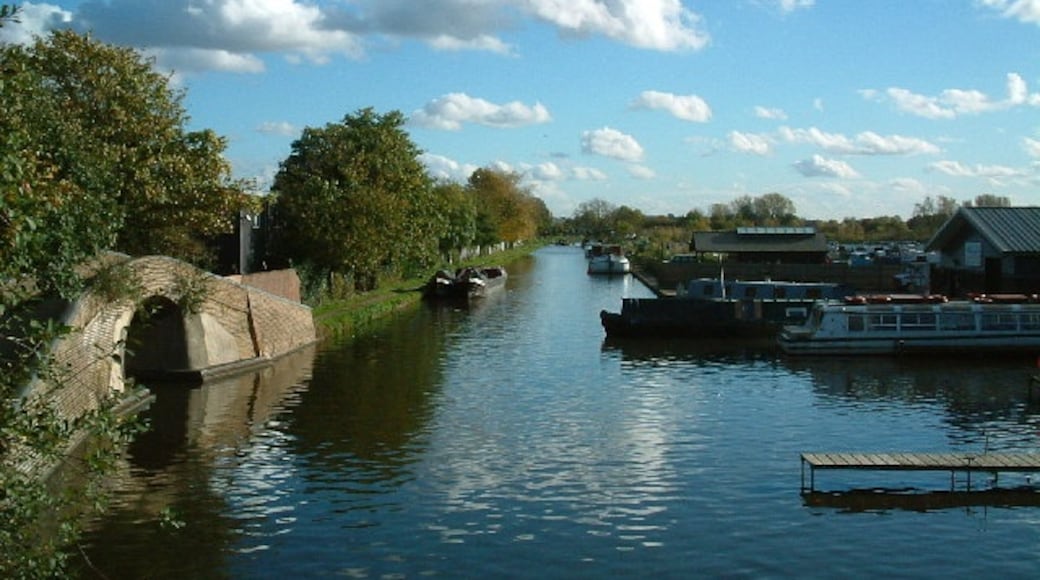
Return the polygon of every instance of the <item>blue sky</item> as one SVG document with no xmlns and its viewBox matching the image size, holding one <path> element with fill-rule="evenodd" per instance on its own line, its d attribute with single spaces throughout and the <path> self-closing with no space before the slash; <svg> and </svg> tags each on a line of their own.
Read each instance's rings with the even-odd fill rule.
<svg viewBox="0 0 1040 580">
<path fill-rule="evenodd" d="M 210 128 L 230 139 L 227 153 L 236 177 L 254 178 L 265 188 L 304 126 L 321 127 L 367 106 L 381 113 L 399 109 L 410 119 L 407 128 L 432 175 L 462 181 L 477 167 L 492 166 L 517 172 L 556 216 L 570 216 L 581 202 L 597 198 L 652 214 L 682 214 L 744 196 L 778 192 L 792 199 L 801 217 L 833 219 L 898 215 L 906 219 L 926 196 L 947 196 L 963 202 L 985 192 L 1010 198 L 1014 205 L 1040 205 L 1040 0 L 94 0 L 23 3 L 22 24 L 2 28 L 0 39 L 19 42 L 55 27 L 72 27 L 110 43 L 132 46 L 149 55 L 183 90 L 192 128 Z"/>
</svg>

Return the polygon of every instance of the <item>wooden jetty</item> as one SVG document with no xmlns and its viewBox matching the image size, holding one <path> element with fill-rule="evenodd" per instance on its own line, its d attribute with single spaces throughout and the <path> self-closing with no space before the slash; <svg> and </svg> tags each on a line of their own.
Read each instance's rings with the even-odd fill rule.
<svg viewBox="0 0 1040 580">
<path fill-rule="evenodd" d="M 951 476 L 951 491 L 954 487 L 956 472 L 966 473 L 966 487 L 970 491 L 972 473 L 979 472 L 991 474 L 995 477 L 1002 472 L 1040 472 L 1040 453 L 995 453 L 991 452 L 971 453 L 967 452 L 925 453 L 892 452 L 886 453 L 841 452 L 809 452 L 801 454 L 801 488 L 803 493 L 815 491 L 815 473 L 816 469 L 837 470 L 939 471 L 949 471 Z M 806 466 L 809 466 L 809 481 L 806 485 Z"/>
</svg>

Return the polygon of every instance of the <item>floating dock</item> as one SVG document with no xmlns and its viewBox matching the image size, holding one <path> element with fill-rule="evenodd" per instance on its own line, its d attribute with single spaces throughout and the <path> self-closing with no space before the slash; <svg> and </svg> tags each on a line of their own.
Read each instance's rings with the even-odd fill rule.
<svg viewBox="0 0 1040 580">
<path fill-rule="evenodd" d="M 991 452 L 973 453 L 958 452 L 946 453 L 916 453 L 899 452 L 877 453 L 845 452 L 813 452 L 801 454 L 801 488 L 803 493 L 815 491 L 815 471 L 819 469 L 836 470 L 938 471 L 949 471 L 951 475 L 951 491 L 954 487 L 956 473 L 965 472 L 967 490 L 971 490 L 971 475 L 976 472 L 984 472 L 995 476 L 1002 472 L 1040 472 L 1040 453 L 995 453 Z M 806 470 L 809 466 L 809 480 L 806 484 Z"/>
</svg>

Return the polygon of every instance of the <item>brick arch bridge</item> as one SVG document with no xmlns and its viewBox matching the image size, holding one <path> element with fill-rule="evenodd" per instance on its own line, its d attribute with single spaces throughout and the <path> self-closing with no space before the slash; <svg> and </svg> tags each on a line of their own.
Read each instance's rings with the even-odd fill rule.
<svg viewBox="0 0 1040 580">
<path fill-rule="evenodd" d="M 75 417 L 98 406 L 107 396 L 126 394 L 129 377 L 152 379 L 159 375 L 198 381 L 244 371 L 316 342 L 316 335 L 310 308 L 299 302 L 299 281 L 294 271 L 286 270 L 227 278 L 214 275 L 172 258 L 157 256 L 134 258 L 110 254 L 105 261 L 119 267 L 121 279 L 133 281 L 130 296 L 107 299 L 100 290 L 88 289 L 77 299 L 66 304 L 57 319 L 73 330 L 55 342 L 52 349 L 57 374 L 52 382 L 63 387 L 52 392 L 48 383 L 38 380 L 27 386 L 23 395 L 43 394 L 54 398 L 60 413 Z"/>
</svg>

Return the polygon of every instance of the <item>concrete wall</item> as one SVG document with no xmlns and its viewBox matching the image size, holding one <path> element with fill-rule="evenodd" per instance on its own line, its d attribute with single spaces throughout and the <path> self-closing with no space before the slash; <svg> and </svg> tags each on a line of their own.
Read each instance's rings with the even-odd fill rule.
<svg viewBox="0 0 1040 580">
<path fill-rule="evenodd" d="M 176 362 L 192 369 L 202 369 L 222 364 L 254 361 L 258 363 L 288 354 L 317 340 L 310 308 L 290 299 L 204 272 L 172 258 L 153 256 L 138 258 L 121 258 L 123 265 L 136 277 L 140 290 L 132 296 L 113 301 L 88 291 L 66 309 L 61 321 L 72 329 L 71 333 L 56 341 L 52 348 L 56 371 L 54 380 L 36 380 L 23 391 L 24 397 L 48 396 L 65 416 L 74 417 L 95 408 L 107 397 L 124 392 L 124 341 L 139 309 L 146 301 L 181 304 L 186 280 L 205 288 L 196 312 L 186 312 L 176 306 L 182 317 L 183 332 L 164 330 L 161 324 L 151 331 L 149 340 L 184 340 L 187 361 Z"/>
</svg>

